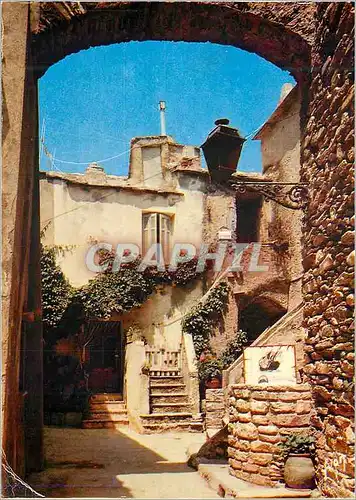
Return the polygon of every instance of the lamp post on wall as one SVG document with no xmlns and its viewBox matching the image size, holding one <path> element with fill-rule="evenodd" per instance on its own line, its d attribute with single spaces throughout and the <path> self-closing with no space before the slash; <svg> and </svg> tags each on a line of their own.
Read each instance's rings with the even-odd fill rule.
<svg viewBox="0 0 356 500">
<path fill-rule="evenodd" d="M 165 101 L 159 101 L 160 120 L 161 132 L 160 136 L 166 136 L 166 126 L 165 115 L 166 105 Z"/>
</svg>

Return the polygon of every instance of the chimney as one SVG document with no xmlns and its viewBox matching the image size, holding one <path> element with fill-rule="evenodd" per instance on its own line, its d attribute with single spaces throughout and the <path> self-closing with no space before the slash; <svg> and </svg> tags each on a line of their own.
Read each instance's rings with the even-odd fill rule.
<svg viewBox="0 0 356 500">
<path fill-rule="evenodd" d="M 205 157 L 209 172 L 213 180 L 222 181 L 227 181 L 236 170 L 242 149 L 244 143 L 246 139 L 242 137 L 237 129 L 229 126 L 229 119 L 223 118 L 215 121 L 216 127 L 211 131 L 203 145 L 201 147 Z"/>
</svg>

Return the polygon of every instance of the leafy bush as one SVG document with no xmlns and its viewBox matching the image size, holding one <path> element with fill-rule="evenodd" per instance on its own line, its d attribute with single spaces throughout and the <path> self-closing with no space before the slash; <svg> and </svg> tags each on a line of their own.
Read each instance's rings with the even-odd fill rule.
<svg viewBox="0 0 356 500">
<path fill-rule="evenodd" d="M 240 355 L 243 351 L 244 347 L 248 344 L 248 338 L 246 332 L 239 330 L 236 334 L 235 338 L 230 341 L 221 355 L 221 359 L 224 369 L 228 368 Z"/>
<path fill-rule="evenodd" d="M 41 256 L 41 276 L 42 298 L 43 321 L 45 329 L 52 328 L 58 325 L 62 317 L 73 297 L 74 290 L 67 279 L 59 266 L 56 262 L 57 255 L 62 251 L 60 247 L 42 247 Z"/>
<path fill-rule="evenodd" d="M 206 350 L 210 350 L 210 335 L 214 326 L 218 324 L 222 317 L 226 306 L 229 290 L 229 285 L 223 281 L 217 285 L 210 293 L 205 302 L 197 305 L 184 318 L 182 322 L 182 331 L 191 334 L 193 339 L 196 354 L 199 358 L 201 354 Z"/>
<path fill-rule="evenodd" d="M 209 359 L 198 362 L 198 367 L 199 379 L 202 381 L 208 381 L 214 378 L 221 378 L 223 366 L 222 362 L 218 359 Z"/>
<path fill-rule="evenodd" d="M 278 445 L 282 456 L 285 460 L 290 454 L 308 454 L 313 455 L 315 447 L 315 440 L 313 436 L 308 434 L 289 434 L 283 442 Z"/>
</svg>

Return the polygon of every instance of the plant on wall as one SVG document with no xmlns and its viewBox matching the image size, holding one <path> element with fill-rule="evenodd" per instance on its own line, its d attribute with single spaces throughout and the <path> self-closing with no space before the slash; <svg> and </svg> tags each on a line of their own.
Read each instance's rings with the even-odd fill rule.
<svg viewBox="0 0 356 500">
<path fill-rule="evenodd" d="M 56 261 L 57 255 L 65 250 L 60 247 L 42 247 L 41 252 L 41 276 L 42 298 L 42 305 L 43 323 L 46 330 L 50 329 L 58 325 L 64 313 L 72 300 L 74 290 Z"/>
<path fill-rule="evenodd" d="M 204 351 L 210 351 L 210 336 L 214 326 L 218 324 L 222 317 L 226 306 L 229 292 L 229 286 L 226 282 L 221 282 L 214 288 L 210 292 L 205 302 L 199 304 L 192 309 L 184 318 L 182 322 L 182 327 L 183 331 L 192 335 L 194 345 L 196 354 L 199 358 Z"/>
<path fill-rule="evenodd" d="M 224 370 L 227 368 L 242 354 L 244 347 L 248 345 L 248 338 L 246 332 L 242 331 L 243 330 L 238 330 L 234 338 L 228 342 L 224 350 L 221 354 L 220 358 L 222 362 Z"/>
</svg>

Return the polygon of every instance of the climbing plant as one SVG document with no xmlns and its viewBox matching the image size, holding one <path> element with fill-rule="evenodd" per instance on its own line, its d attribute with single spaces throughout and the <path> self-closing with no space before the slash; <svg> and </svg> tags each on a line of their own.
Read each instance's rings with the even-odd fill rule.
<svg viewBox="0 0 356 500">
<path fill-rule="evenodd" d="M 221 282 L 211 291 L 206 300 L 193 308 L 184 318 L 182 322 L 182 327 L 183 331 L 192 335 L 194 345 L 196 354 L 199 358 L 203 351 L 210 350 L 210 336 L 213 328 L 221 319 L 226 306 L 229 292 L 229 286 L 226 282 Z"/>
<path fill-rule="evenodd" d="M 247 333 L 241 330 L 238 330 L 234 338 L 228 342 L 224 350 L 221 354 L 220 359 L 222 363 L 224 369 L 228 368 L 241 354 L 245 346 L 249 344 Z"/>
<path fill-rule="evenodd" d="M 56 261 L 57 255 L 64 251 L 62 247 L 46 247 L 42 246 L 41 251 L 41 276 L 42 298 L 42 305 L 43 323 L 46 330 L 57 326 L 70 303 L 73 297 L 74 289 L 71 285 Z"/>
<path fill-rule="evenodd" d="M 122 266 L 117 272 L 112 272 L 112 265 L 104 272 L 100 273 L 87 284 L 76 289 L 72 287 L 56 262 L 56 258 L 59 253 L 66 251 L 65 247 L 42 247 L 41 263 L 43 316 L 44 322 L 49 328 L 58 327 L 61 321 L 70 319 L 73 324 L 77 310 L 80 315 L 84 312 L 86 318 L 108 318 L 114 313 L 122 313 L 142 305 L 155 290 L 158 285 L 169 284 L 176 286 L 184 286 L 196 279 L 201 273 L 196 272 L 197 259 L 178 264 L 177 269 L 171 272 L 167 269 L 160 271 L 153 267 L 147 267 L 142 273 L 139 268 L 141 263 L 140 259 Z M 110 255 L 102 258 L 101 263 L 107 259 L 113 259 Z"/>
</svg>

